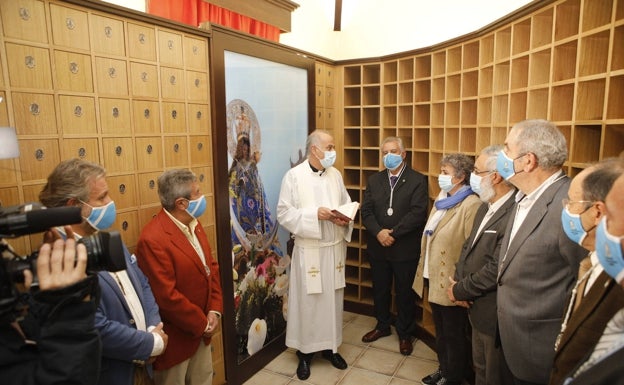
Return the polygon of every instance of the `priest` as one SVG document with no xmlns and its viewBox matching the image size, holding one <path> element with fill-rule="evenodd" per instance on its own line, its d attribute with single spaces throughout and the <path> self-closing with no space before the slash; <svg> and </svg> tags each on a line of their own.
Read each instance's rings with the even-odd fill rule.
<svg viewBox="0 0 624 385">
<path fill-rule="evenodd" d="M 340 207 L 351 203 L 340 172 L 333 167 L 336 157 L 334 138 L 325 130 L 316 130 L 308 136 L 306 144 L 307 159 L 287 172 L 282 182 L 277 209 L 277 219 L 294 237 L 288 301 L 286 345 L 297 350 L 298 361 L 297 376 L 301 381 L 310 377 L 310 366 L 314 353 L 320 351 L 322 356 L 338 369 L 343 370 L 347 368 L 347 363 L 337 351 L 342 341 L 342 321 L 345 280 L 345 266 L 346 248 L 352 234 L 352 220 L 355 214 L 352 210 L 346 218 L 338 213 L 346 214 Z"/>
</svg>

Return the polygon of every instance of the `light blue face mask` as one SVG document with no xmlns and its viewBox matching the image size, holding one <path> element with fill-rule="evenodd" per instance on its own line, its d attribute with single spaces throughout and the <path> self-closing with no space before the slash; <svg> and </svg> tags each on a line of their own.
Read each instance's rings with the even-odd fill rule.
<svg viewBox="0 0 624 385">
<path fill-rule="evenodd" d="M 197 218 L 201 216 L 205 211 L 207 204 L 206 200 L 204 195 L 201 195 L 200 197 L 194 200 L 189 200 L 189 204 L 187 209 L 186 210 L 189 214 L 195 218 Z"/>
<path fill-rule="evenodd" d="M 621 243 L 624 236 L 618 237 L 608 233 L 606 226 L 606 215 L 600 222 L 597 228 L 596 235 L 596 253 L 600 262 L 606 273 L 610 276 L 619 284 L 624 280 L 624 260 Z"/>
<path fill-rule="evenodd" d="M 481 194 L 482 190 L 481 186 L 482 178 L 482 177 L 478 175 L 473 172 L 470 176 L 470 186 L 472 191 L 479 195 Z"/>
<path fill-rule="evenodd" d="M 583 247 L 582 243 L 587 235 L 587 231 L 583 227 L 581 217 L 581 215 L 589 209 L 589 208 L 578 214 L 574 214 L 570 213 L 566 206 L 562 211 L 561 218 L 562 224 L 564 231 L 569 239 Z"/>
<path fill-rule="evenodd" d="M 333 151 L 324 151 L 324 158 L 319 160 L 323 168 L 326 169 L 330 167 L 332 167 L 335 162 L 336 158 L 336 151 L 332 150 Z"/>
<path fill-rule="evenodd" d="M 116 207 L 114 201 L 112 201 L 105 205 L 104 206 L 94 207 L 90 205 L 85 202 L 81 201 L 84 204 L 92 208 L 90 215 L 85 219 L 94 229 L 99 230 L 103 230 L 107 229 L 112 226 L 116 218 Z"/>
<path fill-rule="evenodd" d="M 383 162 L 385 167 L 390 170 L 393 171 L 397 168 L 399 167 L 402 162 L 403 159 L 401 155 L 398 154 L 388 153 L 383 157 Z"/>
<path fill-rule="evenodd" d="M 514 161 L 527 154 L 523 154 L 513 159 L 507 156 L 504 151 L 500 151 L 497 156 L 497 162 L 496 167 L 499 174 L 506 180 L 508 180 L 521 171 L 516 172 L 515 169 Z"/>
<path fill-rule="evenodd" d="M 455 185 L 452 182 L 452 177 L 453 176 L 449 175 L 440 174 L 438 178 L 438 183 L 441 190 L 448 193 L 448 192 L 452 190 Z"/>
</svg>

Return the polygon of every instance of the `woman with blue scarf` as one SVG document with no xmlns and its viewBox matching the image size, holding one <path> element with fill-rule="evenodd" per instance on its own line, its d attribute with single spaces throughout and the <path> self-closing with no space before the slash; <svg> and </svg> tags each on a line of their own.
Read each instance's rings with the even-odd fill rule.
<svg viewBox="0 0 624 385">
<path fill-rule="evenodd" d="M 475 216 L 481 202 L 470 188 L 469 183 L 470 175 L 474 167 L 474 160 L 463 154 L 449 154 L 441 160 L 441 172 L 438 178 L 440 193 L 429 216 L 421 242 L 421 254 L 413 286 L 417 294 L 422 298 L 426 297 L 431 307 L 435 326 L 435 339 L 439 368 L 434 372 L 422 379 L 424 384 L 462 384 L 465 377 L 470 359 L 468 353 L 470 349 L 466 335 L 468 321 L 466 309 L 467 304 L 461 304 L 450 301 L 446 293 L 455 271 L 455 265 L 459 258 L 464 243 L 471 233 Z"/>
</svg>

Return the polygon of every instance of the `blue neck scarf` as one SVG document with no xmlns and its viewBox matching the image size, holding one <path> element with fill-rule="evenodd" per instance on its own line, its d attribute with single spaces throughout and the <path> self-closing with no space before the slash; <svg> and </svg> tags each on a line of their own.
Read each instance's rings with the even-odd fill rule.
<svg viewBox="0 0 624 385">
<path fill-rule="evenodd" d="M 458 190 L 455 194 L 446 198 L 439 199 L 434 203 L 437 210 L 443 210 L 449 209 L 453 207 L 462 202 L 465 198 L 474 193 L 468 185 L 464 185 L 463 187 Z"/>
</svg>

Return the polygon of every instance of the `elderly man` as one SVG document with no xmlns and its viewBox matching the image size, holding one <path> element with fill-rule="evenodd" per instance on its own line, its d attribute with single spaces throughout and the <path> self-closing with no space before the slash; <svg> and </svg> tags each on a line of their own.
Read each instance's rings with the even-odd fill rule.
<svg viewBox="0 0 624 385">
<path fill-rule="evenodd" d="M 478 208 L 471 234 L 464 244 L 455 272 L 455 281 L 448 291 L 449 300 L 461 303 L 469 307 L 468 315 L 472 328 L 472 355 L 475 372 L 475 385 L 503 385 L 512 383 L 511 378 L 500 349 L 495 342 L 496 328 L 496 281 L 500 248 L 507 224 L 515 202 L 513 194 L 515 190 L 511 184 L 504 180 L 496 170 L 497 155 L 502 149 L 502 145 L 493 145 L 483 149 L 475 162 L 475 166 L 470 178 L 470 185 L 484 203 Z"/>
<path fill-rule="evenodd" d="M 213 370 L 210 341 L 213 334 L 217 328 L 223 309 L 219 270 L 219 266 L 213 258 L 206 234 L 197 218 L 202 215 L 206 207 L 205 197 L 201 194 L 198 179 L 189 169 L 173 169 L 165 172 L 158 178 L 158 192 L 163 209 L 145 226 L 141 233 L 137 247 L 139 264 L 149 278 L 164 321 L 165 327 L 170 336 L 168 350 L 154 362 L 155 370 L 154 377 L 156 385 L 212 385 Z"/>
<path fill-rule="evenodd" d="M 595 251 L 596 241 L 596 230 L 606 211 L 605 202 L 607 194 L 618 177 L 624 173 L 620 160 L 610 159 L 584 169 L 574 177 L 569 187 L 568 198 L 564 200 L 564 207 L 562 213 L 562 224 L 566 233 L 572 240 L 590 251 L 590 256 L 581 261 L 578 278 L 569 301 L 556 345 L 556 351 L 549 385 L 561 385 L 566 376 L 585 356 L 589 350 L 593 348 L 609 320 L 620 308 L 624 307 L 624 292 L 617 283 L 613 281 L 600 265 Z"/>
<path fill-rule="evenodd" d="M 620 308 L 607 324 L 602 335 L 594 348 L 589 355 L 586 355 L 582 363 L 570 373 L 564 384 L 569 385 L 624 385 L 624 367 L 622 363 L 624 359 L 624 308 Z M 605 202 L 605 213 L 596 230 L 596 253 L 600 263 L 608 275 L 616 281 L 619 286 L 624 287 L 624 174 L 616 180 L 607 196 Z"/>
<path fill-rule="evenodd" d="M 514 125 L 506 137 L 504 150 L 498 154 L 497 172 L 521 191 L 516 197 L 518 204 L 511 217 L 503 239 L 499 259 L 497 305 L 498 326 L 503 352 L 516 384 L 547 384 L 555 353 L 553 348 L 560 326 L 566 299 L 574 283 L 580 261 L 587 255 L 587 251 L 566 236 L 561 225 L 561 200 L 566 197 L 570 181 L 561 170 L 567 155 L 566 139 L 553 123 L 543 120 L 527 120 Z"/>
<path fill-rule="evenodd" d="M 415 294 L 411 286 L 414 279 L 420 253 L 420 239 L 426 222 L 428 203 L 428 184 L 425 176 L 411 168 L 405 161 L 406 153 L 401 139 L 397 137 L 388 137 L 382 143 L 381 152 L 385 169 L 373 175 L 368 179 L 361 210 L 362 222 L 369 234 L 367 253 L 371 265 L 374 299 L 374 310 L 377 321 L 375 328 L 364 335 L 361 340 L 367 344 L 391 333 L 392 316 L 390 312 L 393 280 L 398 315 L 395 325 L 399 340 L 399 350 L 401 354 L 410 355 L 413 350 L 412 337 L 415 327 Z"/>
<path fill-rule="evenodd" d="M 322 130 L 316 130 L 307 137 L 307 160 L 289 170 L 283 178 L 277 208 L 278 222 L 294 235 L 295 240 L 292 255 L 293 259 L 289 288 L 288 321 L 286 335 L 286 345 L 297 350 L 299 361 L 297 376 L 303 381 L 310 376 L 310 364 L 315 352 L 322 351 L 322 356 L 338 369 L 345 370 L 348 365 L 338 352 L 338 348 L 342 342 L 342 322 L 345 275 L 346 242 L 350 240 L 352 229 L 351 223 L 331 211 L 351 201 L 343 182 L 340 172 L 333 167 L 336 156 L 333 136 Z"/>
</svg>

